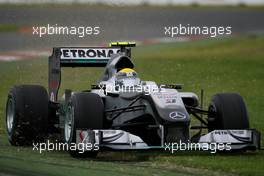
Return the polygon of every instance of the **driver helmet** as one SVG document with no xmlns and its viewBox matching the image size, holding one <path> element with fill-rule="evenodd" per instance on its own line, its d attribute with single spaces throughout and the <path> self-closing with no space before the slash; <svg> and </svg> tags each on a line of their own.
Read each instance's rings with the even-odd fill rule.
<svg viewBox="0 0 264 176">
<path fill-rule="evenodd" d="M 128 68 L 124 68 L 122 69 L 116 73 L 116 85 L 120 86 L 121 87 L 130 87 L 135 86 L 140 84 L 140 80 L 137 75 L 137 74 L 134 69 Z"/>
</svg>

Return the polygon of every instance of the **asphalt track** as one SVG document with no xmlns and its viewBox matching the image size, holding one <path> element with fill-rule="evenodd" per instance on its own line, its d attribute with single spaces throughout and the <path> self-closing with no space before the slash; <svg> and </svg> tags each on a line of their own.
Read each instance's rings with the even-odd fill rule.
<svg viewBox="0 0 264 176">
<path fill-rule="evenodd" d="M 164 32 L 164 26 L 175 26 L 181 24 L 197 26 L 232 26 L 232 34 L 257 33 L 262 33 L 264 30 L 264 11 L 260 9 L 238 8 L 214 8 L 158 7 L 124 7 L 74 6 L 57 7 L 25 6 L 0 6 L 0 24 L 14 24 L 20 26 L 28 26 L 32 29 L 32 26 L 40 26 L 49 24 L 53 25 L 57 24 L 63 26 L 100 26 L 100 35 L 88 36 L 81 38 L 74 36 L 62 35 L 38 37 L 37 35 L 32 35 L 32 31 L 26 32 L 0 32 L 0 52 L 5 51 L 18 50 L 47 49 L 55 46 L 90 45 L 109 42 L 115 40 L 145 40 L 155 38 L 165 37 Z"/>
</svg>

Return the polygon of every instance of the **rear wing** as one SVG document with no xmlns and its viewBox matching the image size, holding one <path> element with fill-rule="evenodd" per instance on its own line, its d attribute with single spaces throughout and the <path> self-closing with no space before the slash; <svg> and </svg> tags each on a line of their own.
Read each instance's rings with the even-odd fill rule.
<svg viewBox="0 0 264 176">
<path fill-rule="evenodd" d="M 135 47 L 135 43 L 127 42 L 112 42 L 109 47 L 57 47 L 53 48 L 53 52 L 49 59 L 49 73 L 48 77 L 49 85 L 49 97 L 50 101 L 55 102 L 57 101 L 57 96 L 58 92 L 61 82 L 61 67 L 105 67 L 113 54 L 121 54 L 126 56 L 131 57 L 131 47 Z"/>
</svg>

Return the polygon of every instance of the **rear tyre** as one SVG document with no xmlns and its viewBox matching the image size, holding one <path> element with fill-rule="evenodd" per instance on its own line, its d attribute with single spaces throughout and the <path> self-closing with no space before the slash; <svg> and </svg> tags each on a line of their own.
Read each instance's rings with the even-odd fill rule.
<svg viewBox="0 0 264 176">
<path fill-rule="evenodd" d="M 6 123 L 8 138 L 9 142 L 13 145 L 19 146 L 28 145 L 32 145 L 32 142 L 37 141 L 41 141 L 45 137 L 48 121 L 48 95 L 44 87 L 36 85 L 22 85 L 18 86 L 14 86 L 10 91 L 8 95 L 6 106 Z"/>
<path fill-rule="evenodd" d="M 71 98 L 67 107 L 67 110 L 65 118 L 64 132 L 64 136 L 65 142 L 69 144 L 70 147 L 72 144 L 76 144 L 76 130 L 79 129 L 103 129 L 104 109 L 104 105 L 102 100 L 100 96 L 96 94 L 92 93 L 80 92 L 82 93 L 77 93 L 73 94 Z M 77 150 L 69 150 L 70 154 L 74 157 L 96 157 L 98 151 L 87 151 L 83 153 L 83 151 Z"/>
<path fill-rule="evenodd" d="M 211 131 L 218 129 L 248 129 L 249 127 L 248 113 L 247 112 L 246 106 L 243 99 L 239 94 L 235 93 L 220 93 L 213 96 L 211 102 L 209 106 L 208 123 L 208 130 Z"/>
</svg>

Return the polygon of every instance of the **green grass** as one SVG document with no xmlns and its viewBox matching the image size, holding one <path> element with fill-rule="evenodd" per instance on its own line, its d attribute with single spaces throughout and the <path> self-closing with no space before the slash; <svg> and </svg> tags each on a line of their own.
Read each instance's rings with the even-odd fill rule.
<svg viewBox="0 0 264 176">
<path fill-rule="evenodd" d="M 32 147 L 11 147 L 8 143 L 6 137 L 4 123 L 4 108 L 8 91 L 14 84 L 40 84 L 47 87 L 47 58 L 26 61 L 8 62 L 0 62 L 0 69 L 1 80 L 0 89 L 0 173 L 27 175 L 139 175 L 260 175 L 264 175 L 264 151 L 240 153 L 224 154 L 212 154 L 204 152 L 177 152 L 172 155 L 167 153 L 153 152 L 104 152 L 99 155 L 98 159 L 94 160 L 84 160 L 74 159 L 64 152 L 47 152 L 40 154 L 36 151 L 32 151 Z M 143 80 L 153 80 L 159 83 L 183 83 L 184 87 L 183 91 L 190 91 L 199 94 L 201 88 L 205 90 L 205 104 L 208 104 L 212 95 L 218 92 L 239 92 L 244 98 L 247 105 L 250 118 L 251 127 L 256 128 L 264 135 L 264 103 L 263 99 L 264 91 L 264 36 L 249 36 L 247 37 L 238 37 L 214 40 L 206 40 L 191 42 L 163 44 L 158 45 L 140 46 L 134 49 L 132 53 L 136 68 L 135 68 Z M 95 82 L 100 75 L 102 70 L 101 68 L 82 68 L 78 69 L 66 68 L 63 71 L 62 85 L 60 95 L 65 88 L 76 90 L 89 89 L 89 85 Z"/>
<path fill-rule="evenodd" d="M 19 28 L 19 26 L 15 24 L 0 24 L 0 32 L 16 32 Z"/>
</svg>

